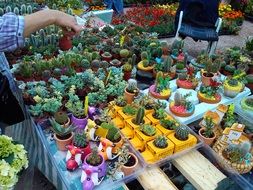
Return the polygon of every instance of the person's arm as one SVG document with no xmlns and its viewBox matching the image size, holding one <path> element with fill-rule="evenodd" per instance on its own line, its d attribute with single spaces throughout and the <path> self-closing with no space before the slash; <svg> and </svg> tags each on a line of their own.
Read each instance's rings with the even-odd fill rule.
<svg viewBox="0 0 253 190">
<path fill-rule="evenodd" d="M 26 37 L 42 28 L 45 28 L 46 26 L 54 24 L 60 26 L 64 28 L 67 27 L 71 28 L 74 33 L 78 33 L 81 31 L 82 27 L 78 25 L 77 25 L 75 17 L 67 14 L 63 12 L 55 10 L 43 10 L 24 17 L 25 23 L 24 33 L 24 37 Z"/>
</svg>

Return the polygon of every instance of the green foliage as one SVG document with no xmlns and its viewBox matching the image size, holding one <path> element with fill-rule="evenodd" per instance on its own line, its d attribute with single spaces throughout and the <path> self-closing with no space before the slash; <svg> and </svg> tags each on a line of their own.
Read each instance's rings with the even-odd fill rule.
<svg viewBox="0 0 253 190">
<path fill-rule="evenodd" d="M 81 148 L 83 148 L 87 147 L 88 143 L 89 143 L 88 140 L 87 136 L 85 132 L 76 132 L 73 138 L 73 142 L 74 146 Z"/>
<path fill-rule="evenodd" d="M 68 117 L 67 113 L 66 113 L 62 111 L 58 111 L 60 112 L 56 112 L 54 115 L 55 121 L 60 124 L 63 125 L 67 123 L 68 121 Z"/>
<path fill-rule="evenodd" d="M 122 107 L 126 106 L 127 104 L 126 100 L 125 100 L 124 96 L 119 96 L 116 100 L 115 98 L 115 102 L 117 106 Z"/>
<path fill-rule="evenodd" d="M 251 154 L 250 151 L 251 147 L 251 143 L 247 141 L 244 142 L 239 144 L 230 144 L 224 151 L 225 154 L 227 158 L 228 159 L 233 163 L 243 163 L 243 161 L 245 161 L 247 155 L 250 154 Z"/>
<path fill-rule="evenodd" d="M 145 124 L 144 124 L 140 126 L 140 131 L 142 131 L 145 135 L 150 136 L 152 136 L 156 134 L 156 128 L 151 125 Z"/>
<path fill-rule="evenodd" d="M 237 68 L 233 65 L 226 65 L 225 68 L 226 71 L 233 73 L 236 69 Z"/>
<path fill-rule="evenodd" d="M 86 159 L 87 163 L 93 166 L 97 166 L 101 164 L 103 160 L 103 159 L 99 154 L 97 148 L 93 148 L 91 154 L 88 155 Z"/>
<path fill-rule="evenodd" d="M 204 136 L 208 138 L 209 138 L 213 137 L 213 133 L 214 123 L 212 118 L 211 117 L 207 117 L 204 119 L 205 123 L 205 127 Z"/>
<path fill-rule="evenodd" d="M 190 110 L 192 107 L 193 106 L 191 102 L 186 99 L 190 96 L 191 96 L 191 93 L 188 93 L 182 96 L 179 91 L 177 91 L 174 96 L 174 100 L 175 106 L 183 106 L 187 109 L 185 110 Z"/>
<path fill-rule="evenodd" d="M 168 90 L 170 85 L 170 77 L 166 76 L 164 76 L 162 72 L 158 72 L 156 77 L 155 86 L 156 88 L 156 92 L 159 93 L 163 92 L 164 90 Z"/>
<path fill-rule="evenodd" d="M 238 86 L 239 83 L 238 80 L 234 79 L 229 79 L 228 82 L 229 85 L 232 86 Z"/>
<path fill-rule="evenodd" d="M 167 137 L 163 135 L 160 135 L 156 137 L 153 143 L 154 143 L 155 146 L 159 148 L 166 148 L 168 145 L 168 141 Z"/>
<path fill-rule="evenodd" d="M 124 72 L 128 72 L 132 71 L 132 65 L 128 63 L 127 63 L 125 64 L 124 64 L 122 69 L 123 69 Z"/>
<path fill-rule="evenodd" d="M 36 105 L 31 105 L 29 108 L 29 112 L 33 115 L 31 116 L 38 117 L 42 116 L 43 112 L 43 108 L 42 105 L 37 103 Z"/>
<path fill-rule="evenodd" d="M 253 107 L 253 98 L 248 98 L 245 100 L 245 104 L 250 107 Z"/>
<path fill-rule="evenodd" d="M 252 52 L 253 50 L 253 37 L 252 39 L 248 39 L 246 42 L 246 47 L 245 47 L 247 51 L 248 51 Z M 252 5 L 253 7 L 253 2 Z"/>
<path fill-rule="evenodd" d="M 177 121 L 173 120 L 166 119 L 162 119 L 160 122 L 161 125 L 165 128 L 171 130 L 175 130 L 179 125 L 179 123 Z"/>
<path fill-rule="evenodd" d="M 175 136 L 178 140 L 182 140 L 183 141 L 188 139 L 189 131 L 189 130 L 186 126 L 182 125 L 181 125 L 175 129 Z"/>
<path fill-rule="evenodd" d="M 163 108 L 159 108 L 154 110 L 156 111 L 153 113 L 153 117 L 156 119 L 160 120 L 165 119 L 166 115 L 167 117 L 165 110 Z"/>
<path fill-rule="evenodd" d="M 117 127 L 113 126 L 114 127 L 111 127 L 108 131 L 106 138 L 111 141 L 114 142 L 116 142 L 120 139 L 121 135 L 119 129 Z"/>
<path fill-rule="evenodd" d="M 56 134 L 57 135 L 61 137 L 64 137 L 70 134 L 74 129 L 75 128 L 71 125 L 67 127 L 65 127 L 67 126 L 63 127 L 58 123 L 56 122 L 54 118 L 50 118 L 49 120 L 52 128 L 53 130 Z"/>
<path fill-rule="evenodd" d="M 142 124 L 144 121 L 143 119 L 145 114 L 145 109 L 142 107 L 141 106 L 138 110 L 135 118 L 134 123 L 138 125 Z"/>
<path fill-rule="evenodd" d="M 137 111 L 137 107 L 135 105 L 131 105 L 127 104 L 129 105 L 124 106 L 122 110 L 124 114 L 133 116 L 134 115 L 135 115 Z"/>
</svg>

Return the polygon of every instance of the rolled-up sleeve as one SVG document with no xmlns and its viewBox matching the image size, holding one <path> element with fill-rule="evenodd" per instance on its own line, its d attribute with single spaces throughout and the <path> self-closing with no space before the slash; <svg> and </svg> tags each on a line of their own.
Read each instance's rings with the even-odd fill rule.
<svg viewBox="0 0 253 190">
<path fill-rule="evenodd" d="M 0 17 L 0 52 L 5 52 L 12 51 L 18 48 L 19 47 L 23 47 L 24 45 L 24 39 L 23 35 L 24 31 L 24 17 L 22 16 L 18 16 L 12 13 L 8 13 Z"/>
</svg>

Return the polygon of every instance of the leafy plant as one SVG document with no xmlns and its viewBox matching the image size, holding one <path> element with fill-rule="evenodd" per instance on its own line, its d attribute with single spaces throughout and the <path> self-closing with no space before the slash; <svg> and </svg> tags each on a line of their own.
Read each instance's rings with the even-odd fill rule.
<svg viewBox="0 0 253 190">
<path fill-rule="evenodd" d="M 124 97 L 125 96 L 120 96 L 116 99 L 115 100 L 116 105 L 122 107 L 126 106 L 127 103 Z"/>
<path fill-rule="evenodd" d="M 156 134 L 156 128 L 151 125 L 145 124 L 144 124 L 140 126 L 140 131 L 142 131 L 145 135 L 150 136 L 152 136 Z"/>
<path fill-rule="evenodd" d="M 187 99 L 190 95 L 191 97 L 191 93 L 188 93 L 184 95 L 181 95 L 179 91 L 177 91 L 174 96 L 174 105 L 177 106 L 182 106 L 186 108 L 186 110 L 190 110 L 192 108 L 193 104 L 189 101 Z"/>
<path fill-rule="evenodd" d="M 214 123 L 212 118 L 210 117 L 205 117 L 204 122 L 205 120 L 205 127 L 204 136 L 208 138 L 209 138 L 213 137 L 213 133 Z"/>
<path fill-rule="evenodd" d="M 170 85 L 169 80 L 170 82 L 170 78 L 166 76 L 164 76 L 162 72 L 158 72 L 156 78 L 155 84 L 156 90 L 157 93 L 161 93 L 165 90 L 168 90 Z"/>
<path fill-rule="evenodd" d="M 165 119 L 166 115 L 167 117 L 165 110 L 162 108 L 157 108 L 159 109 L 155 108 L 155 110 L 153 114 L 153 117 L 159 120 Z"/>
<path fill-rule="evenodd" d="M 54 118 L 50 118 L 49 120 L 53 130 L 56 134 L 57 135 L 61 137 L 64 137 L 70 134 L 75 128 L 71 125 L 67 127 L 63 127 L 58 123 L 56 122 Z"/>
</svg>

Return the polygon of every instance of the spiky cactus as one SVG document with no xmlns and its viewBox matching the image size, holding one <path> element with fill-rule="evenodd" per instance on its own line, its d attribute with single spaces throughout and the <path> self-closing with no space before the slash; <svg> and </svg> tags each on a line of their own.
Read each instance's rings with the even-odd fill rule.
<svg viewBox="0 0 253 190">
<path fill-rule="evenodd" d="M 92 153 L 87 156 L 86 159 L 87 163 L 93 166 L 97 166 L 102 163 L 102 157 L 99 155 L 98 150 L 98 149 L 94 147 L 92 150 Z"/>
<path fill-rule="evenodd" d="M 76 132 L 74 136 L 73 141 L 74 146 L 82 148 L 84 148 L 88 145 L 88 141 L 86 133 L 82 132 Z"/>
<path fill-rule="evenodd" d="M 46 46 L 45 42 L 45 39 L 46 35 L 44 29 L 40 29 L 39 34 L 41 37 L 43 47 L 45 44 Z"/>
<path fill-rule="evenodd" d="M 154 143 L 155 146 L 159 148 L 166 148 L 168 145 L 168 141 L 167 137 L 163 135 L 160 135 L 156 137 L 153 143 Z"/>
<path fill-rule="evenodd" d="M 132 57 L 132 61 L 131 62 L 133 66 L 136 65 L 136 61 L 137 57 L 136 54 L 133 54 Z"/>
<path fill-rule="evenodd" d="M 4 14 L 4 9 L 2 8 L 0 8 L 0 16 L 3 16 Z"/>
<path fill-rule="evenodd" d="M 159 84 L 160 79 L 163 78 L 163 72 L 159 71 L 156 76 L 155 86 L 156 84 L 156 87 L 158 83 Z"/>
<path fill-rule="evenodd" d="M 238 84 L 238 80 L 236 79 L 229 79 L 228 82 L 229 85 L 232 86 L 237 86 Z"/>
<path fill-rule="evenodd" d="M 9 6 L 7 6 L 6 9 L 6 13 L 12 12 L 12 8 Z"/>
<path fill-rule="evenodd" d="M 142 122 L 143 124 L 143 120 L 145 113 L 145 109 L 142 107 L 141 106 L 138 110 L 134 121 L 135 121 L 135 124 L 140 125 Z"/>
<path fill-rule="evenodd" d="M 15 7 L 13 11 L 16 15 L 19 15 L 20 14 L 19 9 L 18 7 Z"/>
<path fill-rule="evenodd" d="M 28 5 L 27 8 L 27 14 L 32 14 L 33 10 L 32 6 L 30 5 Z"/>
<path fill-rule="evenodd" d="M 164 65 L 164 72 L 170 72 L 171 67 L 172 63 L 172 59 L 173 58 L 169 57 L 165 60 Z"/>
<path fill-rule="evenodd" d="M 117 142 L 121 136 L 120 133 L 119 129 L 114 126 L 112 127 L 108 130 L 108 132 L 106 138 L 111 141 L 113 142 Z"/>
<path fill-rule="evenodd" d="M 89 106 L 88 105 L 89 101 L 88 96 L 85 97 L 84 108 L 84 115 L 87 116 L 88 114 L 88 110 Z"/>
<path fill-rule="evenodd" d="M 26 6 L 27 5 L 23 4 L 21 6 L 21 12 L 20 10 L 21 14 L 21 15 L 25 15 L 26 13 Z"/>
<path fill-rule="evenodd" d="M 58 113 L 57 111 L 54 115 L 55 121 L 60 124 L 62 125 L 66 124 L 68 120 L 68 116 L 67 113 L 60 111 Z"/>
<path fill-rule="evenodd" d="M 183 141 L 188 139 L 189 131 L 187 127 L 182 125 L 178 127 L 175 129 L 175 137 L 180 140 L 184 140 Z"/>
<path fill-rule="evenodd" d="M 129 79 L 128 82 L 127 91 L 130 93 L 135 93 L 135 92 L 137 89 L 137 81 L 134 79 Z"/>
<path fill-rule="evenodd" d="M 149 59 L 148 58 L 148 53 L 145 51 L 141 53 L 141 60 Z"/>
<path fill-rule="evenodd" d="M 179 106 L 182 105 L 182 95 L 177 91 L 174 96 L 174 104 L 175 106 Z"/>
</svg>

